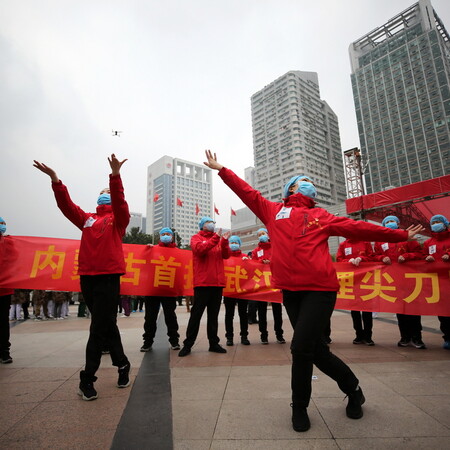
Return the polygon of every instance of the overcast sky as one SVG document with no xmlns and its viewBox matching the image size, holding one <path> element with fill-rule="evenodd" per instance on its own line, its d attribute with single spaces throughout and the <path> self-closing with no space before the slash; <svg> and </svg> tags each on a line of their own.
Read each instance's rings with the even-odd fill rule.
<svg viewBox="0 0 450 450">
<path fill-rule="evenodd" d="M 349 45 L 413 4 L 411 0 L 142 0 L 134 1 L 2 0 L 0 6 L 0 94 L 1 177 L 0 214 L 6 221 L 10 235 L 80 238 L 80 232 L 62 216 L 56 206 L 48 177 L 31 166 L 35 158 L 54 168 L 69 190 L 74 201 L 87 211 L 94 211 L 99 190 L 107 185 L 109 169 L 107 158 L 113 151 L 119 159 L 129 158 L 121 170 L 130 211 L 146 213 L 146 167 L 164 155 L 202 163 L 206 147 L 217 152 L 219 161 L 242 176 L 246 167 L 253 165 L 250 96 L 289 70 L 313 71 L 318 73 L 321 95 L 338 116 L 343 150 L 359 145 L 350 78 Z M 218 226 L 230 227 L 229 211 L 243 206 L 214 173 L 214 200 L 221 214 L 217 219 Z M 450 0 L 431 0 L 445 26 L 450 30 Z M 112 136 L 111 129 L 123 131 L 120 138 Z"/>
</svg>

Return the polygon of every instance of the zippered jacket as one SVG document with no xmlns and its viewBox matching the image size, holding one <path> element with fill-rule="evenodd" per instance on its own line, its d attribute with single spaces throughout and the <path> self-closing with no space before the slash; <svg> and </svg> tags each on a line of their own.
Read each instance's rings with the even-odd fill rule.
<svg viewBox="0 0 450 450">
<path fill-rule="evenodd" d="M 432 256 L 434 257 L 436 261 L 441 261 L 442 256 L 446 255 L 450 255 L 450 231 L 441 231 L 443 232 L 433 233 L 432 231 L 432 237 L 423 243 L 423 257 Z"/>
<path fill-rule="evenodd" d="M 421 245 L 416 241 L 409 241 L 393 243 L 391 242 L 382 242 L 375 242 L 374 247 L 374 261 L 382 261 L 385 257 L 389 257 L 392 262 L 398 262 L 398 257 L 401 256 L 407 261 L 416 260 L 422 259 L 423 255 Z"/>
<path fill-rule="evenodd" d="M 338 217 L 321 208 L 315 207 L 315 201 L 299 193 L 289 196 L 282 202 L 273 202 L 266 199 L 256 190 L 249 185 L 230 170 L 224 167 L 219 171 L 219 175 L 225 182 L 266 226 L 272 245 L 271 269 L 272 273 L 272 284 L 276 288 L 294 291 L 306 290 L 319 291 L 339 291 L 339 285 L 328 247 L 328 236 L 342 236 L 356 240 L 372 241 L 383 240 L 395 242 L 404 241 L 409 237 L 407 231 L 401 230 L 395 230 L 361 221 L 357 221 L 344 217 Z"/>
<path fill-rule="evenodd" d="M 260 242 L 256 248 L 252 251 L 252 259 L 260 261 L 265 260 L 271 260 L 272 250 L 272 246 L 271 242 Z"/>
<path fill-rule="evenodd" d="M 350 239 L 346 239 L 345 241 L 339 244 L 338 250 L 336 256 L 336 262 L 349 262 L 350 259 L 355 258 L 361 258 L 361 261 L 364 262 L 373 261 L 374 254 L 372 246 L 370 242 L 356 241 Z"/>
<path fill-rule="evenodd" d="M 227 239 L 221 238 L 217 233 L 201 230 L 197 234 L 191 237 L 190 244 L 193 256 L 193 283 L 194 287 L 208 286 L 225 287 L 225 279 L 223 259 L 228 259 L 230 255 L 229 243 Z"/>
<path fill-rule="evenodd" d="M 89 213 L 85 212 L 71 200 L 66 186 L 61 182 L 51 184 L 59 208 L 70 221 L 82 231 L 78 263 L 78 274 L 85 275 L 118 274 L 122 275 L 126 272 L 124 256 L 122 246 L 122 239 L 125 234 L 130 217 L 128 205 L 125 200 L 123 187 L 120 175 L 110 176 L 109 180 L 111 200 L 111 205 L 98 205 L 95 213 Z"/>
</svg>

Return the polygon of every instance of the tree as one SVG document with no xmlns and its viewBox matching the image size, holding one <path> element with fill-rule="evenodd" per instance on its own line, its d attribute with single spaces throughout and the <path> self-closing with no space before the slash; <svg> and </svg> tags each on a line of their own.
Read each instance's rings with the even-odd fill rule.
<svg viewBox="0 0 450 450">
<path fill-rule="evenodd" d="M 139 244 L 144 245 L 149 244 L 153 244 L 159 240 L 159 236 L 156 232 L 153 236 L 147 234 L 140 231 L 139 227 L 133 227 L 123 238 L 123 243 L 134 244 Z M 155 235 L 158 237 L 155 239 Z"/>
</svg>

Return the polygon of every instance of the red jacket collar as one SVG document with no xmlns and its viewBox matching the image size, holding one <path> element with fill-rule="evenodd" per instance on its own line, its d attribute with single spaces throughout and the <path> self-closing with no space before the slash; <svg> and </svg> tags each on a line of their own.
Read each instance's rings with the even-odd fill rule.
<svg viewBox="0 0 450 450">
<path fill-rule="evenodd" d="M 96 213 L 98 216 L 102 216 L 107 214 L 111 214 L 113 212 L 112 210 L 112 206 L 107 204 L 103 205 L 98 205 L 96 209 Z"/>
<path fill-rule="evenodd" d="M 173 242 L 166 244 L 160 241 L 159 241 L 158 245 L 162 247 L 167 247 L 172 248 L 176 247 L 176 243 Z"/>
<path fill-rule="evenodd" d="M 315 206 L 316 202 L 312 199 L 300 193 L 295 193 L 297 194 L 293 194 L 288 197 L 284 199 L 284 202 L 285 206 L 292 207 L 292 206 L 303 207 L 313 208 Z"/>
<path fill-rule="evenodd" d="M 215 233 L 216 232 L 211 232 L 203 230 L 200 230 L 199 233 L 201 236 L 208 237 L 212 237 Z"/>
<path fill-rule="evenodd" d="M 446 230 L 439 232 L 431 232 L 431 236 L 435 239 L 441 241 L 439 240 L 444 240 L 449 238 L 450 236 L 450 231 Z"/>
</svg>

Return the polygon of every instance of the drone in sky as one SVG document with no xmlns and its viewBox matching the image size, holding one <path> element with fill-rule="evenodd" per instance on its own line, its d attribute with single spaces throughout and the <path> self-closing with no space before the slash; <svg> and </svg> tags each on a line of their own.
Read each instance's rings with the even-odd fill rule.
<svg viewBox="0 0 450 450">
<path fill-rule="evenodd" d="M 112 136 L 115 136 L 120 137 L 120 133 L 122 133 L 122 131 L 112 130 Z"/>
</svg>

